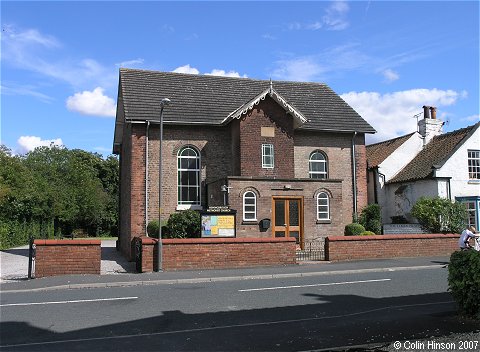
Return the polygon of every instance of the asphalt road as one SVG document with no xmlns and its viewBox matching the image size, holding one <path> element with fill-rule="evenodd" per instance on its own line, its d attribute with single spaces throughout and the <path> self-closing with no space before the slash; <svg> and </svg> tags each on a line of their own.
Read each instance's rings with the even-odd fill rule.
<svg viewBox="0 0 480 352">
<path fill-rule="evenodd" d="M 430 269 L 282 279 L 230 281 L 206 283 L 122 287 L 95 289 L 2 293 L 1 301 L 0 349 L 19 351 L 208 351 L 283 351 L 342 348 L 373 343 L 379 345 L 397 340 L 417 339 L 457 332 L 473 331 L 480 328 L 478 323 L 457 320 L 455 305 L 447 292 L 447 268 Z"/>
</svg>

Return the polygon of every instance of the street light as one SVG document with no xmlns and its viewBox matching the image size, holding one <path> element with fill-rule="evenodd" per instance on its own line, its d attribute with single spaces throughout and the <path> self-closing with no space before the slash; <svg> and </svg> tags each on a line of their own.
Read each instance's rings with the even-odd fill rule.
<svg viewBox="0 0 480 352">
<path fill-rule="evenodd" d="M 161 109 L 160 114 L 160 124 L 159 147 L 159 181 L 158 185 L 159 193 L 159 213 L 158 217 L 159 227 L 159 235 L 157 247 L 157 253 L 158 251 L 157 260 L 157 273 L 163 270 L 162 263 L 162 228 L 161 223 L 162 201 L 162 153 L 163 131 L 163 111 L 165 106 L 172 102 L 167 98 L 163 98 L 160 104 Z"/>
</svg>

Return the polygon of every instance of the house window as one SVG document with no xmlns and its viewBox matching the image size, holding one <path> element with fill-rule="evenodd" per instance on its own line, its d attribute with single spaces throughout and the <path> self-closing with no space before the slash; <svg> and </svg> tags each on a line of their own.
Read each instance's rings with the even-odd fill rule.
<svg viewBox="0 0 480 352">
<path fill-rule="evenodd" d="M 246 221 L 256 221 L 257 217 L 256 210 L 256 195 L 253 191 L 248 191 L 244 193 L 243 198 L 243 220 Z"/>
<path fill-rule="evenodd" d="M 327 160 L 325 154 L 319 151 L 315 151 L 310 155 L 309 162 L 309 177 L 313 179 L 326 179 L 327 177 Z"/>
<path fill-rule="evenodd" d="M 274 149 L 273 144 L 262 144 L 262 168 L 274 168 Z"/>
<path fill-rule="evenodd" d="M 324 192 L 320 192 L 317 196 L 317 220 L 328 220 L 330 219 L 329 208 L 329 199 L 328 194 Z"/>
<path fill-rule="evenodd" d="M 469 179 L 480 179 L 480 150 L 468 150 L 468 167 Z"/>
<path fill-rule="evenodd" d="M 200 159 L 199 152 L 192 147 L 185 147 L 180 150 L 177 157 L 178 163 L 177 165 L 178 169 L 178 205 L 200 205 Z"/>
<path fill-rule="evenodd" d="M 464 203 L 467 209 L 468 214 L 467 223 L 468 226 L 475 226 L 476 228 L 476 212 L 477 214 L 476 206 L 476 202 L 474 201 L 469 201 Z"/>
</svg>

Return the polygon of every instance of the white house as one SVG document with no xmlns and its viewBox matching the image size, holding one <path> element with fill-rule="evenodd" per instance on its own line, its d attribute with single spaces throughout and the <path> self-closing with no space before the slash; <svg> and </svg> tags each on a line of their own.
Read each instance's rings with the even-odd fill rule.
<svg viewBox="0 0 480 352">
<path fill-rule="evenodd" d="M 419 131 L 404 136 L 367 146 L 368 188 L 368 197 L 369 203 L 377 203 L 381 206 L 383 223 L 390 223 L 393 216 L 402 216 L 411 222 L 415 221 L 410 214 L 411 208 L 421 196 L 433 197 L 437 196 L 466 203 L 469 213 L 469 225 L 479 227 L 480 211 L 480 122 L 472 126 L 442 134 L 443 122 L 436 119 L 435 108 L 424 106 L 424 118 L 419 123 Z"/>
</svg>

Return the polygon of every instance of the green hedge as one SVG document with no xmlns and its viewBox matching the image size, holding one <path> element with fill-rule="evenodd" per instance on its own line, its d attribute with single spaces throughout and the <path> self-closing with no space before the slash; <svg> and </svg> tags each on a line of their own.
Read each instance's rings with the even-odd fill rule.
<svg viewBox="0 0 480 352">
<path fill-rule="evenodd" d="M 457 251 L 452 254 L 450 258 L 450 263 L 448 267 L 449 274 L 448 277 L 449 290 L 458 304 L 461 313 L 469 317 L 480 319 L 480 252 L 473 250 Z"/>
<path fill-rule="evenodd" d="M 28 244 L 30 236 L 34 238 L 54 238 L 53 225 L 50 223 L 44 223 L 32 221 L 19 221 L 2 219 L 0 222 L 0 249 L 3 250 Z"/>
<path fill-rule="evenodd" d="M 364 227 L 360 224 L 358 223 L 352 223 L 345 226 L 344 235 L 347 236 L 357 236 L 366 231 Z"/>
</svg>

